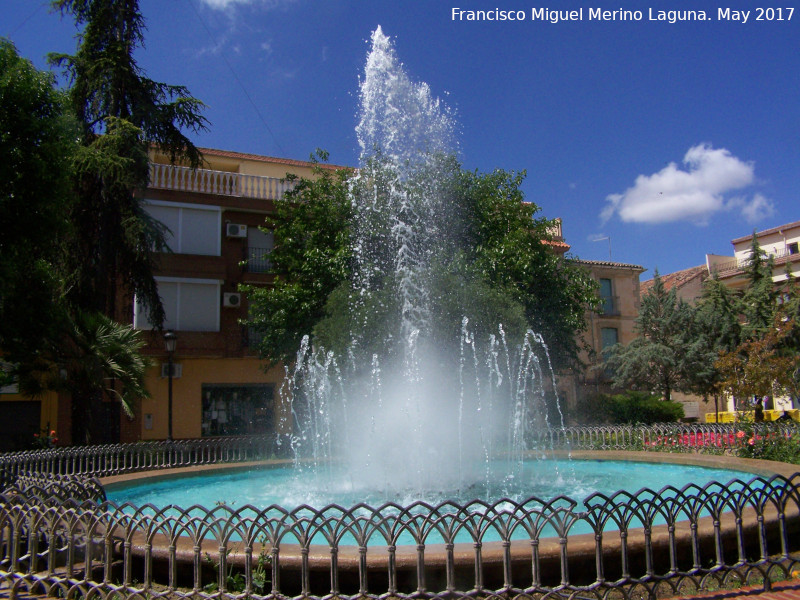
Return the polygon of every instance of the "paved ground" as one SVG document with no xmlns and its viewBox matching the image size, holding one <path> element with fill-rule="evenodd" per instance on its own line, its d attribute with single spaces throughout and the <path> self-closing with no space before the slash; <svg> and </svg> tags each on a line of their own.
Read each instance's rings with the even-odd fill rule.
<svg viewBox="0 0 800 600">
<path fill-rule="evenodd" d="M 690 597 L 700 600 L 800 600 L 800 580 L 795 579 L 774 583 L 770 592 L 764 592 L 760 586 L 756 588 L 744 588 L 733 590 L 709 592 Z"/>
</svg>

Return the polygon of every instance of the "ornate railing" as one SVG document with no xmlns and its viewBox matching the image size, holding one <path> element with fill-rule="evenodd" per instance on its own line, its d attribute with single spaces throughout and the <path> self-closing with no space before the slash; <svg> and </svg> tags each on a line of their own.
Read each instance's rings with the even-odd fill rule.
<svg viewBox="0 0 800 600">
<path fill-rule="evenodd" d="M 204 169 L 195 169 L 158 163 L 150 163 L 150 188 L 221 195 L 238 196 L 267 200 L 281 200 L 286 192 L 294 187 L 293 183 L 279 178 Z"/>
<path fill-rule="evenodd" d="M 91 446 L 77 446 L 0 454 L 0 487 L 12 484 L 19 475 L 36 472 L 99 478 L 137 472 L 225 463 L 232 463 L 262 460 L 273 456 L 276 450 L 274 436 L 243 436 L 172 441 L 161 441 Z"/>
<path fill-rule="evenodd" d="M 571 597 L 607 599 L 669 597 L 722 586 L 760 585 L 768 589 L 772 580 L 791 577 L 800 564 L 800 473 L 741 481 L 591 495 L 581 500 L 565 497 L 511 501 L 457 503 L 310 508 L 227 506 L 185 508 L 119 505 L 106 501 L 96 482 L 77 483 L 86 478 L 173 467 L 257 460 L 273 455 L 274 440 L 264 436 L 41 450 L 0 456 L 4 492 L 0 496 L 0 596 L 28 593 L 70 598 L 154 599 L 159 598 L 270 598 L 514 598 Z M 675 435 L 698 450 L 736 444 L 738 430 L 726 425 L 670 426 L 644 427 L 585 427 L 549 431 L 531 443 L 584 449 L 649 448 L 652 441 Z"/>
<path fill-rule="evenodd" d="M 79 446 L 0 454 L 0 487 L 13 483 L 19 473 L 37 472 L 94 477 L 103 477 L 145 471 L 223 463 L 254 461 L 269 458 L 288 447 L 288 443 L 278 444 L 274 436 L 242 436 L 238 437 L 218 437 L 184 440 L 143 442 L 83 447 Z M 742 427 L 737 423 L 699 424 L 661 424 L 649 426 L 622 426 L 618 425 L 573 427 L 546 430 L 532 434 L 529 444 L 533 448 L 588 450 L 628 450 L 697 452 L 708 451 L 723 453 L 739 448 L 742 443 Z M 757 424 L 749 423 L 745 425 L 758 436 L 758 430 L 800 435 L 800 426 L 789 424 Z"/>
</svg>

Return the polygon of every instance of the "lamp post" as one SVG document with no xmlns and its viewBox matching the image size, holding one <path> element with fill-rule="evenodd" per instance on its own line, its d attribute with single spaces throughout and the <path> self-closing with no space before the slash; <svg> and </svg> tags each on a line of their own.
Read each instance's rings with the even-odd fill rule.
<svg viewBox="0 0 800 600">
<path fill-rule="evenodd" d="M 165 347 L 168 357 L 168 440 L 172 441 L 173 437 L 172 432 L 172 417 L 173 395 L 172 391 L 173 369 L 173 355 L 175 351 L 177 342 L 177 335 L 171 330 L 164 333 L 164 341 Z"/>
</svg>

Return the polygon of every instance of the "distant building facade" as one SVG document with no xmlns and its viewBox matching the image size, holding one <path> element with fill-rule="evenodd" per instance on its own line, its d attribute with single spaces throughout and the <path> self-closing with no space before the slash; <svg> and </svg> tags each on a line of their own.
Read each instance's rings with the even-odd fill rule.
<svg viewBox="0 0 800 600">
<path fill-rule="evenodd" d="M 586 328 L 578 340 L 583 349 L 580 355 L 581 365 L 569 374 L 561 374 L 557 381 L 561 400 L 569 406 L 572 414 L 587 402 L 592 402 L 600 393 L 613 393 L 615 389 L 611 382 L 611 375 L 604 367 L 604 350 L 616 344 L 628 344 L 636 337 L 635 322 L 639 314 L 641 291 L 640 276 L 645 270 L 642 266 L 617 262 L 578 260 L 578 264 L 586 268 L 598 284 L 601 304 L 599 313 L 586 312 Z"/>
<path fill-rule="evenodd" d="M 155 277 L 166 314 L 163 331 L 172 330 L 178 338 L 172 356 L 172 436 L 177 439 L 273 432 L 286 434 L 292 431 L 292 420 L 279 396 L 285 373 L 282 365 L 266 370 L 255 349 L 259 339 L 243 324 L 248 314 L 247 296 L 239 292 L 240 284 L 269 286 L 272 282 L 269 257 L 273 244 L 272 233 L 263 229 L 265 220 L 292 185 L 286 178 L 287 173 L 303 177 L 315 177 L 313 163 L 210 149 L 202 149 L 205 165 L 199 169 L 170 165 L 165 157 L 153 152 L 149 187 L 141 194 L 145 211 L 169 228 L 168 252 L 159 254 Z M 627 343 L 634 337 L 633 324 L 638 313 L 640 266 L 601 261 L 579 261 L 597 281 L 603 301 L 600 314 L 587 313 L 587 328 L 581 340 L 588 350 L 581 355 L 587 368 L 559 375 L 557 385 L 564 404 L 574 407 L 579 399 L 612 389 L 601 359 L 603 349 L 616 343 Z M 145 383 L 151 397 L 140 399 L 133 420 L 126 418 L 115 401 L 103 402 L 98 418 L 108 425 L 101 443 L 167 439 L 169 428 L 169 402 L 170 360 L 162 333 L 155 330 L 135 297 L 121 295 L 115 318 L 140 330 L 146 341 L 144 352 L 150 361 Z M 25 445 L 39 430 L 56 429 L 60 444 L 71 444 L 71 402 L 68 395 L 51 393 L 36 399 L 23 397 L 13 385 L 0 390 L 4 415 L 17 415 L 20 440 L 9 441 L 10 447 Z M 555 253 L 563 257 L 570 247 L 563 238 L 561 221 L 556 219 L 547 243 Z"/>
<path fill-rule="evenodd" d="M 800 221 L 795 221 L 731 240 L 734 254 L 728 256 L 709 254 L 705 255 L 707 264 L 660 276 L 667 290 L 675 288 L 678 297 L 693 305 L 702 295 L 702 285 L 710 276 L 715 276 L 729 288 L 736 291 L 742 291 L 748 283 L 745 271 L 750 262 L 753 236 L 757 239 L 759 244 L 773 264 L 772 278 L 777 287 L 787 281 L 787 273 L 796 278 L 800 276 Z M 703 403 L 699 397 L 677 393 L 673 397 L 684 404 L 686 416 L 693 416 L 696 404 L 698 417 L 702 420 L 705 414 L 714 412 L 713 405 Z M 787 410 L 796 408 L 797 399 L 785 398 L 776 398 L 774 408 L 778 410 Z M 734 411 L 733 398 L 728 398 L 721 410 Z M 642 283 L 643 296 L 652 288 L 653 279 Z"/>
</svg>

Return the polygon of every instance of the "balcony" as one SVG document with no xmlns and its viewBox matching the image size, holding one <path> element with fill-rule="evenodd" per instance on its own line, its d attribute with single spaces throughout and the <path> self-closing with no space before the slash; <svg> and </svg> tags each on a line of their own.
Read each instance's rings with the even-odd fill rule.
<svg viewBox="0 0 800 600">
<path fill-rule="evenodd" d="M 157 163 L 150 163 L 150 188 L 157 189 L 251 198 L 262 200 L 281 200 L 286 192 L 293 188 L 294 184 L 279 178 L 204 169 L 193 169 L 186 167 Z"/>
<path fill-rule="evenodd" d="M 720 275 L 728 274 L 746 269 L 751 264 L 752 260 L 749 256 L 714 265 L 713 269 Z M 796 243 L 788 244 L 786 248 L 772 252 L 767 253 L 765 259 L 767 260 L 771 259 L 777 263 L 782 259 L 790 257 L 800 257 Z"/>
<path fill-rule="evenodd" d="M 247 247 L 245 250 L 244 263 L 244 270 L 248 273 L 267 273 L 271 271 L 271 263 L 269 259 L 269 255 L 272 249 L 270 248 Z"/>
</svg>

